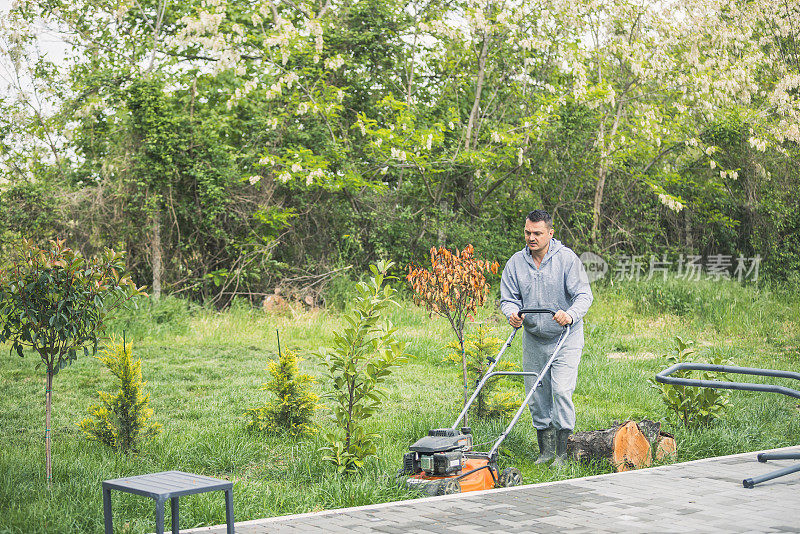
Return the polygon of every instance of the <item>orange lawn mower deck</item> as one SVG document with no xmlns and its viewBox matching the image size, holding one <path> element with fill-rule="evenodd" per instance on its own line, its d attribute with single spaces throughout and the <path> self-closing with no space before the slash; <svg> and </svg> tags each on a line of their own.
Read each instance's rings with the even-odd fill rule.
<svg viewBox="0 0 800 534">
<path fill-rule="evenodd" d="M 505 487 L 521 484 L 522 480 L 520 472 L 515 468 L 506 468 L 502 474 L 498 473 L 497 467 L 491 464 L 488 458 L 478 457 L 476 458 L 467 458 L 462 469 L 463 474 L 452 476 L 438 476 L 428 475 L 423 471 L 406 479 L 405 483 L 408 487 L 415 488 L 428 495 L 441 495 L 490 489 L 500 486 Z"/>
<path fill-rule="evenodd" d="M 515 425 L 547 372 L 570 331 L 570 326 L 566 325 L 550 358 L 540 372 L 492 372 L 512 341 L 518 329 L 513 330 L 495 359 L 489 358 L 491 365 L 478 384 L 476 389 L 451 428 L 430 429 L 427 435 L 410 446 L 410 451 L 403 456 L 403 466 L 396 475 L 407 487 L 431 496 L 457 493 L 518 485 L 523 482 L 518 468 L 507 468 L 500 473 L 497 463 L 500 445 Z M 472 433 L 470 427 L 457 428 L 488 379 L 494 376 L 530 376 L 536 378 L 535 382 L 510 423 L 497 439 L 489 452 L 474 451 Z M 517 313 L 524 314 L 548 313 L 554 315 L 554 311 L 543 309 L 522 309 Z"/>
</svg>

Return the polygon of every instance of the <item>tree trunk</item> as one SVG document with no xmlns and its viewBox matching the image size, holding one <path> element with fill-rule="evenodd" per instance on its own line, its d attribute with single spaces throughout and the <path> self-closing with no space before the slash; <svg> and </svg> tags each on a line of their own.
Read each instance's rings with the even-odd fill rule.
<svg viewBox="0 0 800 534">
<path fill-rule="evenodd" d="M 45 391 L 46 411 L 45 434 L 45 451 L 46 473 L 46 477 L 48 488 L 52 487 L 51 447 L 51 404 L 52 394 L 53 372 L 52 370 L 48 369 L 46 373 L 46 384 Z"/>
<path fill-rule="evenodd" d="M 489 33 L 488 28 L 484 34 L 482 49 L 479 58 L 479 67 L 476 85 L 476 90 L 473 104 L 469 118 L 467 128 L 464 148 L 467 151 L 472 143 L 473 130 L 479 114 L 482 89 L 484 81 L 486 60 L 488 55 Z"/>
<path fill-rule="evenodd" d="M 444 201 L 439 202 L 440 212 L 438 217 L 439 221 L 437 232 L 437 246 L 442 247 L 446 246 L 447 234 L 445 230 L 445 226 L 448 215 L 446 212 L 447 208 L 447 203 Z"/>
<path fill-rule="evenodd" d="M 160 299 L 162 287 L 163 266 L 162 259 L 163 252 L 162 247 L 160 227 L 161 212 L 159 208 L 152 214 L 153 229 L 151 245 L 152 267 L 153 280 L 152 287 L 152 295 L 155 300 Z"/>
<path fill-rule="evenodd" d="M 463 338 L 459 340 L 461 350 L 462 362 L 463 380 L 463 384 L 464 388 L 463 392 L 464 398 L 464 402 L 463 406 L 465 407 L 469 399 L 468 390 L 468 383 L 467 366 L 466 357 Z M 466 412 L 464 415 L 463 426 L 469 426 L 468 419 L 468 415 Z"/>
<path fill-rule="evenodd" d="M 598 171 L 598 180 L 595 191 L 592 213 L 593 220 L 591 234 L 591 240 L 594 245 L 599 245 L 599 240 L 600 212 L 604 191 L 607 174 L 607 170 L 602 163 Z"/>
<path fill-rule="evenodd" d="M 611 167 L 611 146 L 615 137 L 620 121 L 622 115 L 623 103 L 625 102 L 624 93 L 628 91 L 626 89 L 616 102 L 613 121 L 607 135 L 605 125 L 606 115 L 601 118 L 597 141 L 597 145 L 600 150 L 600 162 L 598 172 L 598 181 L 596 186 L 592 213 L 593 217 L 593 221 L 591 235 L 592 244 L 599 246 L 600 232 L 600 223 L 601 209 L 605 185 L 609 170 Z M 602 72 L 598 66 L 598 79 L 602 81 Z"/>
<path fill-rule="evenodd" d="M 608 459 L 618 472 L 650 466 L 652 462 L 650 442 L 635 421 L 628 421 L 608 429 L 576 433 L 569 437 L 569 447 L 575 459 L 583 461 L 594 459 Z"/>
</svg>

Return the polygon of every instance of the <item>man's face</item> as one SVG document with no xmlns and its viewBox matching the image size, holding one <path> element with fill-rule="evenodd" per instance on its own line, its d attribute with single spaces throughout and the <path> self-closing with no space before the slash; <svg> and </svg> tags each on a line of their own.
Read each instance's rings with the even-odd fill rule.
<svg viewBox="0 0 800 534">
<path fill-rule="evenodd" d="M 532 254 L 537 254 L 544 250 L 546 250 L 550 241 L 554 234 L 553 228 L 548 228 L 546 223 L 542 221 L 533 222 L 529 220 L 526 220 L 524 231 L 527 246 Z"/>
</svg>

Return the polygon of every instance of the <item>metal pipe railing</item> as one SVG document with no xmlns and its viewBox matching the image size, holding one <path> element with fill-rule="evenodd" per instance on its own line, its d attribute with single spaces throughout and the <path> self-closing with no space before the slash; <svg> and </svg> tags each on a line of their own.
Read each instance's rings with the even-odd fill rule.
<svg viewBox="0 0 800 534">
<path fill-rule="evenodd" d="M 686 378 L 670 376 L 676 372 L 684 370 L 695 370 L 789 379 L 800 380 L 800 373 L 780 370 L 742 367 L 688 362 L 680 362 L 656 374 L 655 378 L 657 382 L 678 386 L 713 388 L 748 391 L 776 393 L 795 398 L 800 398 L 800 391 L 786 387 L 772 384 L 760 384 L 745 382 L 735 382 Z M 745 488 L 752 488 L 757 484 L 800 471 L 800 464 L 780 469 L 766 474 L 744 479 L 742 483 Z M 760 463 L 770 460 L 790 459 L 800 460 L 800 453 L 773 453 L 767 452 L 758 454 L 757 458 Z"/>
<path fill-rule="evenodd" d="M 777 393 L 800 399 L 800 391 L 785 387 L 771 384 L 759 384 L 743 382 L 734 382 L 714 380 L 704 380 L 669 376 L 680 370 L 696 370 L 781 378 L 800 380 L 800 373 L 788 371 L 742 367 L 686 362 L 680 362 L 656 374 L 655 378 L 657 382 L 674 385 L 763 392 Z"/>
</svg>

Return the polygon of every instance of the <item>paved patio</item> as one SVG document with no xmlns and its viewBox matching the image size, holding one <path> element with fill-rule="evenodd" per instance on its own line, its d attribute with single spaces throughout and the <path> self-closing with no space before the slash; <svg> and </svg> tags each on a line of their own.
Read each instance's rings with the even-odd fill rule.
<svg viewBox="0 0 800 534">
<path fill-rule="evenodd" d="M 486 491 L 247 521 L 236 523 L 236 534 L 330 534 L 377 533 L 400 534 L 584 533 L 624 532 L 629 533 L 741 533 L 800 532 L 800 472 L 746 489 L 742 485 L 742 479 L 763 474 L 794 463 L 789 460 L 756 462 L 756 453 L 744 453 L 621 473 Z M 194 534 L 225 534 L 224 525 L 181 531 Z M 800 446 L 777 450 L 788 452 L 800 452 Z"/>
</svg>

